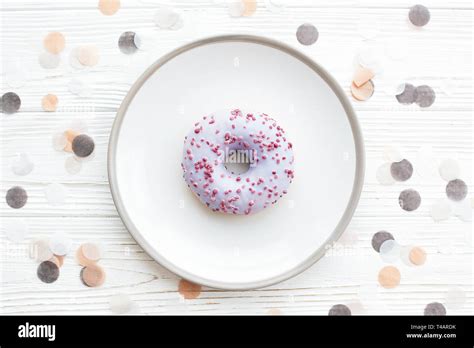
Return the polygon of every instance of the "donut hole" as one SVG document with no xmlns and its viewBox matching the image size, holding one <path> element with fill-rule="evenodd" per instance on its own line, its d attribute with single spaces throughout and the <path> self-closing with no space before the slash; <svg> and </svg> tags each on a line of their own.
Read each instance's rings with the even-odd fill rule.
<svg viewBox="0 0 474 348">
<path fill-rule="evenodd" d="M 231 149 L 226 151 L 225 155 L 224 166 L 229 173 L 235 175 L 240 175 L 246 173 L 250 168 L 252 164 L 251 155 L 248 150 L 242 149 Z"/>
</svg>

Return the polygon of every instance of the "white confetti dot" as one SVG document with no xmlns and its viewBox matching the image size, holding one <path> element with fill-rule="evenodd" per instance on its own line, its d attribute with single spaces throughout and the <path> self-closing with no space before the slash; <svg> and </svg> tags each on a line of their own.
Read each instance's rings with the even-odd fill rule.
<svg viewBox="0 0 474 348">
<path fill-rule="evenodd" d="M 230 17 L 242 17 L 244 13 L 245 9 L 245 6 L 242 0 L 233 0 L 228 3 L 228 13 Z"/>
<path fill-rule="evenodd" d="M 17 158 L 14 162 L 11 167 L 13 173 L 17 175 L 22 176 L 29 174 L 34 168 L 34 164 L 26 153 L 20 153 Z"/>
<path fill-rule="evenodd" d="M 18 219 L 15 219 L 8 221 L 3 224 L 6 236 L 10 241 L 15 242 L 19 242 L 23 241 L 26 236 L 28 232 L 28 225 L 24 222 L 26 221 Z"/>
<path fill-rule="evenodd" d="M 466 293 L 462 288 L 458 287 L 451 287 L 453 288 L 449 288 L 445 295 L 445 299 L 444 303 L 448 309 L 454 309 L 454 310 L 462 308 L 465 303 L 466 303 L 467 299 Z"/>
<path fill-rule="evenodd" d="M 52 205 L 60 205 L 64 203 L 66 199 L 67 195 L 67 191 L 65 187 L 63 185 L 56 183 L 52 183 L 47 186 L 45 190 L 45 195 L 48 202 Z"/>
<path fill-rule="evenodd" d="M 420 177 L 427 178 L 433 178 L 437 171 L 437 161 L 435 158 L 434 152 L 431 146 L 425 145 L 418 149 L 416 156 L 415 171 Z"/>
<path fill-rule="evenodd" d="M 49 243 L 49 247 L 52 252 L 56 255 L 58 255 L 62 256 L 67 254 L 70 250 L 72 245 L 72 241 L 66 234 L 62 233 L 56 233 L 50 238 Z"/>
<path fill-rule="evenodd" d="M 400 257 L 401 246 L 394 240 L 390 239 L 388 239 L 380 246 L 380 250 L 379 253 L 382 260 L 387 263 L 392 263 L 399 259 Z"/>
<path fill-rule="evenodd" d="M 400 257 L 403 263 L 409 266 L 414 266 L 410 259 L 410 253 L 413 248 L 412 244 L 407 246 L 402 246 L 400 249 Z"/>
<path fill-rule="evenodd" d="M 67 158 L 65 162 L 65 168 L 68 173 L 72 175 L 77 174 L 81 171 L 82 167 L 82 162 L 77 160 L 75 156 L 70 156 L 72 157 Z"/>
<path fill-rule="evenodd" d="M 440 163 L 439 168 L 439 173 L 441 177 L 442 178 L 447 181 L 449 181 L 460 178 L 461 170 L 460 171 L 460 166 L 457 160 L 453 159 L 449 158 L 451 159 L 445 159 Z"/>
<path fill-rule="evenodd" d="M 115 294 L 117 295 L 113 295 L 110 299 L 109 304 L 111 311 L 117 314 L 122 314 L 129 313 L 132 309 L 134 304 L 130 297 L 126 294 Z"/>
<path fill-rule="evenodd" d="M 31 243 L 30 248 L 30 257 L 34 259 L 38 262 L 41 262 L 46 261 L 52 258 L 53 254 L 49 247 L 49 240 L 47 239 L 36 239 Z"/>
<path fill-rule="evenodd" d="M 371 70 L 377 74 L 381 73 L 383 70 L 383 66 L 384 58 L 381 51 L 378 47 L 374 47 L 369 45 L 359 48 L 358 52 L 356 56 L 356 60 L 362 67 L 367 68 Z"/>
<path fill-rule="evenodd" d="M 275 13 L 279 13 L 283 11 L 286 7 L 288 2 L 288 0 L 265 0 L 265 5 L 267 9 L 268 10 Z"/>
<path fill-rule="evenodd" d="M 434 221 L 438 221 L 437 222 L 449 219 L 451 217 L 452 213 L 452 207 L 450 202 L 446 199 L 439 199 L 431 206 L 430 213 Z"/>
<path fill-rule="evenodd" d="M 67 139 L 65 134 L 63 133 L 65 132 L 60 132 L 55 134 L 54 134 L 52 138 L 52 144 L 53 148 L 57 151 L 63 151 L 65 147 L 67 144 Z"/>
<path fill-rule="evenodd" d="M 404 159 L 401 149 L 393 145 L 386 145 L 383 150 L 384 158 L 389 162 L 399 162 L 403 160 Z"/>
<path fill-rule="evenodd" d="M 379 183 L 383 185 L 391 185 L 395 183 L 395 180 L 391 174 L 391 163 L 385 163 L 378 167 L 376 174 L 376 177 Z"/>
<path fill-rule="evenodd" d="M 173 10 L 172 8 L 166 7 L 161 7 L 156 11 L 154 19 L 155 24 L 162 29 L 169 29 L 175 25 L 179 20 L 180 17 L 178 13 Z"/>
<path fill-rule="evenodd" d="M 52 54 L 48 52 L 45 52 L 41 53 L 38 60 L 40 65 L 45 69 L 54 69 L 58 67 L 60 63 L 60 56 L 58 55 Z"/>
<path fill-rule="evenodd" d="M 29 70 L 25 68 L 24 62 L 9 62 L 5 64 L 3 69 L 5 73 L 5 81 L 10 87 L 14 88 L 18 88 L 24 86 L 27 81 L 31 78 Z"/>
<path fill-rule="evenodd" d="M 467 200 L 461 200 L 463 201 L 453 203 L 454 207 L 454 214 L 462 221 L 468 222 L 472 221 L 472 217 L 473 209 L 469 201 Z"/>
<path fill-rule="evenodd" d="M 68 83 L 68 88 L 71 93 L 78 95 L 82 97 L 87 97 L 91 95 L 91 90 L 88 85 L 86 85 L 83 81 L 73 78 L 75 79 L 70 80 L 69 85 Z"/>
<path fill-rule="evenodd" d="M 69 58 L 69 63 L 71 67 L 75 69 L 80 70 L 85 68 L 85 66 L 79 61 L 78 56 L 80 48 L 79 47 L 75 47 L 70 53 Z"/>
</svg>

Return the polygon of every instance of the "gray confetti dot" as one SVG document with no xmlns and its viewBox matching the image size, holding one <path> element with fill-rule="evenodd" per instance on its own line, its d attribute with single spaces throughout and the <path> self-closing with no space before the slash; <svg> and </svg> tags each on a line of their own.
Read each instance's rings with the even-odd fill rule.
<svg viewBox="0 0 474 348">
<path fill-rule="evenodd" d="M 417 96 L 416 88 L 414 85 L 407 83 L 404 86 L 403 92 L 397 95 L 396 96 L 397 101 L 401 104 L 409 105 L 410 104 L 414 103 L 416 100 L 416 94 Z"/>
<path fill-rule="evenodd" d="M 90 155 L 94 150 L 95 146 L 94 142 L 92 138 L 85 134 L 82 134 L 75 137 L 72 143 L 72 149 L 75 155 L 79 157 L 86 157 Z"/>
<path fill-rule="evenodd" d="M 125 54 L 132 54 L 136 52 L 138 48 L 135 43 L 135 39 L 136 33 L 131 31 L 127 31 L 127 32 L 122 33 L 120 37 L 118 42 L 118 46 L 121 52 Z"/>
<path fill-rule="evenodd" d="M 434 102 L 436 98 L 435 92 L 434 91 L 431 87 L 426 85 L 421 85 L 423 86 L 418 86 L 416 89 L 416 102 L 419 106 L 423 108 L 431 106 Z"/>
<path fill-rule="evenodd" d="M 391 164 L 390 171 L 393 178 L 398 181 L 405 181 L 409 179 L 412 175 L 413 173 L 413 166 L 408 160 L 404 159 L 403 160 L 399 162 L 395 162 Z"/>
<path fill-rule="evenodd" d="M 467 186 L 464 181 L 459 179 L 456 179 L 449 182 L 446 187 L 446 193 L 448 198 L 454 201 L 460 201 L 464 199 L 467 195 L 468 190 Z"/>
<path fill-rule="evenodd" d="M 446 314 L 446 309 L 443 304 L 442 304 L 438 302 L 432 302 L 432 303 L 427 304 L 424 310 L 424 315 L 429 316 L 445 316 Z"/>
<path fill-rule="evenodd" d="M 380 252 L 380 248 L 383 243 L 388 240 L 394 240 L 394 238 L 392 234 L 386 231 L 380 231 L 376 233 L 375 233 L 372 238 L 372 247 L 373 247 L 375 251 Z"/>
<path fill-rule="evenodd" d="M 421 27 L 425 25 L 429 22 L 430 18 L 430 14 L 429 9 L 422 5 L 415 5 L 410 9 L 409 14 L 409 19 L 412 24 L 416 26 Z"/>
<path fill-rule="evenodd" d="M 3 112 L 9 114 L 17 112 L 20 108 L 21 104 L 21 100 L 19 96 L 16 93 L 12 92 L 7 92 L 2 96 L 1 101 L 1 107 Z"/>
<path fill-rule="evenodd" d="M 45 261 L 41 263 L 40 263 L 37 270 L 37 275 L 40 280 L 45 283 L 52 283 L 56 281 L 58 279 L 59 275 L 59 268 L 54 262 L 50 261 Z"/>
<path fill-rule="evenodd" d="M 317 28 L 313 25 L 308 23 L 304 23 L 298 27 L 296 34 L 297 40 L 303 45 L 311 45 L 315 43 L 318 39 L 319 35 Z"/>
<path fill-rule="evenodd" d="M 351 314 L 351 310 L 345 305 L 341 304 L 337 304 L 333 306 L 332 306 L 328 313 L 329 316 L 350 316 Z"/>
<path fill-rule="evenodd" d="M 410 189 L 406 189 L 401 192 L 399 196 L 399 201 L 400 207 L 404 210 L 409 211 L 413 211 L 417 209 L 420 205 L 421 203 L 421 199 L 420 195 L 416 190 Z"/>
<path fill-rule="evenodd" d="M 15 209 L 18 209 L 23 207 L 26 203 L 28 198 L 27 193 L 22 187 L 18 186 L 14 186 L 7 191 L 6 196 L 6 203 L 11 207 Z"/>
</svg>

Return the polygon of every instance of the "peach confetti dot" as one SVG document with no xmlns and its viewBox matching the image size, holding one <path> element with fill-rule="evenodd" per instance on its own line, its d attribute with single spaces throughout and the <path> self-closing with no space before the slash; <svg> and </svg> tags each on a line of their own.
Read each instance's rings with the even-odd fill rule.
<svg viewBox="0 0 474 348">
<path fill-rule="evenodd" d="M 354 74 L 353 81 L 353 83 L 357 86 L 355 87 L 360 87 L 367 82 L 372 79 L 375 75 L 372 70 L 362 67 L 359 64 Z"/>
<path fill-rule="evenodd" d="M 77 54 L 77 58 L 82 65 L 91 67 L 97 65 L 97 64 L 99 60 L 99 50 L 97 46 L 93 45 L 86 45 L 79 47 Z"/>
<path fill-rule="evenodd" d="M 93 287 L 98 287 L 102 285 L 104 283 L 105 279 L 105 273 L 103 269 L 98 265 L 88 265 L 81 270 L 80 275 L 82 281 L 86 286 Z"/>
<path fill-rule="evenodd" d="M 267 311 L 268 316 L 269 315 L 281 315 L 282 313 L 280 309 L 276 308 L 272 308 Z"/>
<path fill-rule="evenodd" d="M 374 91 L 374 83 L 370 80 L 358 87 L 356 85 L 354 82 L 351 85 L 351 92 L 353 97 L 357 100 L 361 101 L 365 101 L 369 99 L 373 95 Z"/>
<path fill-rule="evenodd" d="M 44 38 L 43 42 L 44 48 L 49 52 L 53 54 L 57 54 L 63 51 L 65 47 L 65 39 L 63 34 L 59 32 L 51 32 Z"/>
<path fill-rule="evenodd" d="M 200 295 L 202 287 L 198 284 L 192 283 L 184 279 L 181 279 L 179 283 L 178 290 L 181 295 L 186 299 L 194 299 L 198 297 Z"/>
<path fill-rule="evenodd" d="M 120 0 L 99 0 L 98 7 L 102 14 L 109 16 L 110 16 L 116 13 L 120 8 Z"/>
<path fill-rule="evenodd" d="M 69 129 L 65 131 L 64 134 L 66 138 L 66 144 L 64 148 L 64 151 L 72 153 L 72 143 L 75 137 L 79 135 L 79 133 L 71 129 Z"/>
<path fill-rule="evenodd" d="M 379 272 L 378 276 L 378 280 L 381 286 L 387 289 L 390 289 L 394 288 L 400 284 L 401 275 L 400 272 L 396 267 L 392 266 L 387 266 L 383 268 Z"/>
<path fill-rule="evenodd" d="M 48 112 L 52 112 L 56 111 L 58 102 L 58 98 L 56 95 L 52 94 L 48 94 L 42 98 L 42 106 L 43 110 Z"/>
<path fill-rule="evenodd" d="M 409 260 L 415 265 L 422 265 L 425 263 L 426 259 L 426 252 L 420 247 L 415 247 L 411 249 L 409 253 Z"/>
<path fill-rule="evenodd" d="M 242 0 L 244 5 L 244 9 L 243 16 L 249 16 L 253 15 L 256 11 L 257 7 L 257 3 L 256 0 Z"/>
</svg>

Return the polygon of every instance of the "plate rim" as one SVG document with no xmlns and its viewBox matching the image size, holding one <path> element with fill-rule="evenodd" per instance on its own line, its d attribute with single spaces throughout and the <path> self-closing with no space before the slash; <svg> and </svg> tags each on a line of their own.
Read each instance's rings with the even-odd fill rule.
<svg viewBox="0 0 474 348">
<path fill-rule="evenodd" d="M 364 143 L 361 128 L 352 105 L 339 84 L 324 68 L 300 51 L 282 42 L 269 38 L 253 35 L 234 34 L 213 36 L 193 41 L 177 48 L 161 57 L 146 69 L 129 89 L 118 110 L 111 129 L 108 146 L 107 161 L 108 181 L 113 201 L 119 216 L 132 237 L 157 263 L 173 273 L 189 281 L 212 288 L 228 290 L 247 290 L 260 288 L 276 284 L 300 274 L 318 261 L 326 253 L 327 247 L 337 241 L 345 230 L 352 218 L 359 201 L 364 182 L 365 168 L 365 158 Z M 355 145 L 356 159 L 355 175 L 350 198 L 343 215 L 333 231 L 321 246 L 302 262 L 293 268 L 283 273 L 273 277 L 251 282 L 233 283 L 216 281 L 200 277 L 176 266 L 165 258 L 150 245 L 143 237 L 129 216 L 122 201 L 116 175 L 116 150 L 122 123 L 131 102 L 145 82 L 162 66 L 177 56 L 194 48 L 221 42 L 244 42 L 264 45 L 285 52 L 305 64 L 325 81 L 335 94 L 343 107 L 349 122 Z"/>
</svg>

